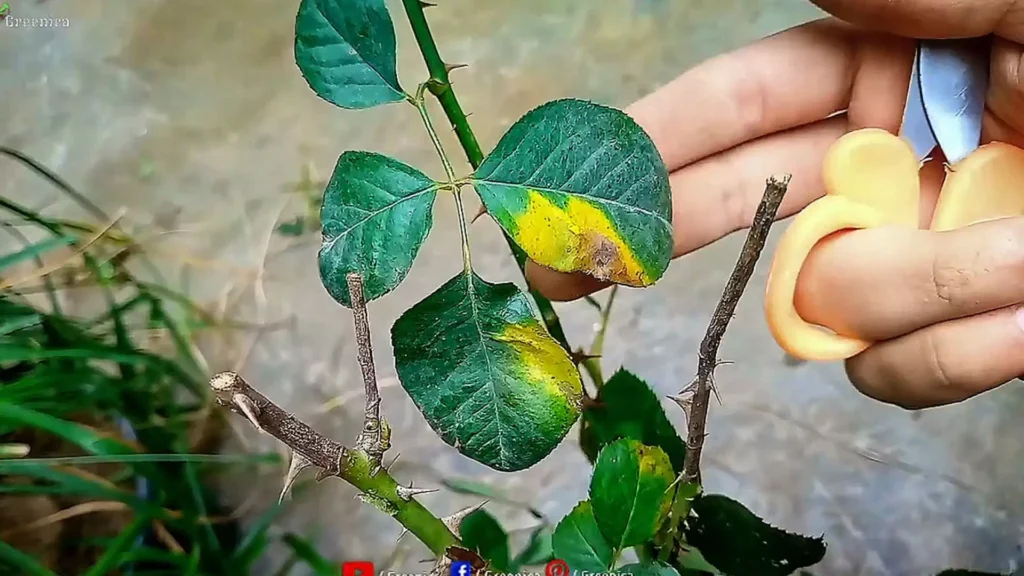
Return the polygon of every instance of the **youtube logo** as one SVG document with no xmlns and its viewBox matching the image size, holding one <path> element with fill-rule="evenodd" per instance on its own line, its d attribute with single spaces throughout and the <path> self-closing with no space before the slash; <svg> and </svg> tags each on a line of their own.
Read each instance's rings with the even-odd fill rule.
<svg viewBox="0 0 1024 576">
<path fill-rule="evenodd" d="M 374 567 L 373 563 L 368 561 L 352 561 L 342 563 L 342 576 L 375 576 Z"/>
</svg>

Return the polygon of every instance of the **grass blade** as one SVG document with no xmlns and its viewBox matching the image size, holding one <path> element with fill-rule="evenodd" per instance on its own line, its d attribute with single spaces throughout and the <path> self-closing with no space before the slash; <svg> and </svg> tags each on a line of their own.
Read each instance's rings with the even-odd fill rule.
<svg viewBox="0 0 1024 576">
<path fill-rule="evenodd" d="M 84 450 L 93 454 L 116 455 L 130 454 L 135 452 L 127 444 L 99 434 L 83 426 L 42 413 L 2 401 L 0 401 L 0 420 L 6 420 L 15 422 L 27 427 L 36 428 L 49 432 L 77 445 Z"/>
<path fill-rule="evenodd" d="M 0 566 L 7 565 L 16 569 L 12 574 L 22 574 L 26 576 L 57 576 L 56 574 L 40 564 L 30 556 L 0 540 Z"/>
<path fill-rule="evenodd" d="M 114 572 L 127 559 L 125 553 L 138 536 L 144 531 L 150 519 L 146 517 L 136 517 L 127 528 L 118 535 L 105 551 L 103 555 L 90 569 L 84 576 L 105 576 Z"/>
</svg>

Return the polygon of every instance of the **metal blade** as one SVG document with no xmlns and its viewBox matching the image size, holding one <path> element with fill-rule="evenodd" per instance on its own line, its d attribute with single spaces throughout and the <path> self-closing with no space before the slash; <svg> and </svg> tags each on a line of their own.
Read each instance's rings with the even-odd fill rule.
<svg viewBox="0 0 1024 576">
<path fill-rule="evenodd" d="M 921 87 L 919 63 L 921 51 L 919 45 L 916 51 L 909 86 L 905 110 L 899 135 L 909 142 L 918 160 L 923 161 L 932 151 L 938 143 L 929 123 L 921 93 Z"/>
<path fill-rule="evenodd" d="M 979 146 L 988 80 L 988 43 L 978 39 L 921 41 L 918 68 L 921 96 L 930 126 L 949 163 L 954 164 L 964 159 Z"/>
</svg>

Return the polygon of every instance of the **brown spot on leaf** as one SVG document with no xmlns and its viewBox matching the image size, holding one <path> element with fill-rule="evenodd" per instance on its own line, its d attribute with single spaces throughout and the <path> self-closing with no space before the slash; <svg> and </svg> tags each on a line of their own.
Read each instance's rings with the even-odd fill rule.
<svg viewBox="0 0 1024 576">
<path fill-rule="evenodd" d="M 606 237 L 598 233 L 590 233 L 585 236 L 583 249 L 585 254 L 589 255 L 590 265 L 586 271 L 600 280 L 613 280 L 621 270 L 620 254 L 617 245 Z"/>
</svg>

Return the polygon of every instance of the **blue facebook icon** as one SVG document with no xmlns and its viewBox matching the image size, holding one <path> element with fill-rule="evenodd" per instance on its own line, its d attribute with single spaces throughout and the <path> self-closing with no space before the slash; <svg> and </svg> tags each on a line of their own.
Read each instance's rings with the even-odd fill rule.
<svg viewBox="0 0 1024 576">
<path fill-rule="evenodd" d="M 460 561 L 453 561 L 451 565 L 451 576 L 472 576 L 472 566 L 470 562 Z"/>
</svg>

